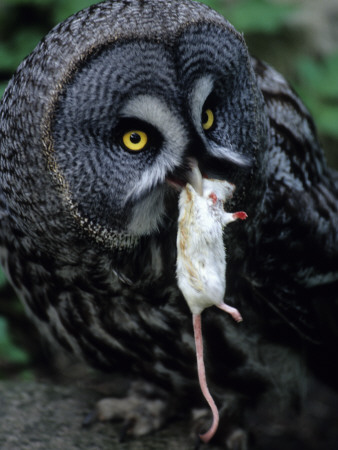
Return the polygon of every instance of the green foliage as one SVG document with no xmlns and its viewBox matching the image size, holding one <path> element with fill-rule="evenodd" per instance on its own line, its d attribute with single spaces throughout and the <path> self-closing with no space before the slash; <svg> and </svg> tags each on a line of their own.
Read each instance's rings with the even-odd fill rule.
<svg viewBox="0 0 338 450">
<path fill-rule="evenodd" d="M 1 269 L 0 267 L 0 290 L 6 285 L 7 281 L 6 277 L 2 270 Z"/>
<path fill-rule="evenodd" d="M 7 280 L 2 270 L 0 268 L 0 306 L 1 304 L 0 313 L 0 378 L 8 378 L 8 376 L 15 376 L 25 380 L 34 378 L 33 372 L 30 368 L 31 360 L 30 356 L 27 351 L 20 347 L 15 343 L 11 334 L 9 324 L 11 321 L 8 317 L 15 318 L 24 317 L 25 313 L 22 305 L 17 299 L 9 297 L 6 289 L 7 285 Z M 17 330 L 17 328 L 11 326 L 11 329 Z"/>
<path fill-rule="evenodd" d="M 0 316 L 0 366 L 6 364 L 12 363 L 21 364 L 27 364 L 29 361 L 29 357 L 26 352 L 16 346 L 13 342 L 11 337 L 9 333 L 7 320 L 4 317 Z"/>
<path fill-rule="evenodd" d="M 27 353 L 15 345 L 10 335 L 8 327 L 8 322 L 6 317 L 0 316 L 0 378 L 1 376 L 1 367 L 2 367 L 14 364 L 25 365 L 29 362 L 29 357 Z M 0 268 L 0 291 L 7 285 L 7 280 L 2 270 Z"/>
<path fill-rule="evenodd" d="M 278 3 L 267 0 L 239 0 L 235 1 L 213 0 L 199 0 L 224 15 L 239 31 L 247 33 L 252 32 L 274 33 L 280 30 L 286 24 L 297 9 L 293 3 L 287 2 Z"/>
<path fill-rule="evenodd" d="M 299 82 L 296 88 L 302 98 L 313 113 L 315 121 L 319 129 L 326 134 L 338 138 L 338 52 L 330 55 L 321 61 L 317 61 L 308 57 L 301 58 L 297 64 Z"/>
<path fill-rule="evenodd" d="M 0 99 L 5 89 L 8 80 L 19 64 L 34 48 L 40 40 L 52 27 L 66 18 L 75 12 L 97 2 L 93 0 L 2 0 L 0 3 Z"/>
<path fill-rule="evenodd" d="M 1 69 L 5 71 L 13 71 L 21 61 L 36 45 L 40 41 L 41 37 L 41 32 L 37 29 L 31 28 L 26 29 L 18 30 L 16 34 L 12 36 L 12 38 L 6 42 L 0 42 L 0 53 Z"/>
<path fill-rule="evenodd" d="M 6 378 L 10 375 L 19 376 L 20 379 L 32 379 L 34 373 L 29 369 L 30 357 L 28 353 L 17 345 L 14 342 L 9 329 L 9 321 L 6 313 L 10 312 L 4 307 L 2 309 L 2 314 L 6 314 L 4 316 L 0 315 L 0 378 Z M 23 306 L 14 298 L 7 300 L 0 298 L 1 305 L 7 302 L 11 304 L 10 315 L 13 316 L 13 313 L 17 315 L 24 316 Z M 2 297 L 7 284 L 7 280 L 2 270 L 0 268 L 0 291 Z"/>
<path fill-rule="evenodd" d="M 90 0 L 71 0 L 73 1 L 65 0 L 60 0 L 56 2 L 52 2 L 53 6 L 53 20 L 56 24 L 62 21 L 66 18 L 73 14 L 73 13 L 85 8 L 93 4 L 98 3 L 98 1 Z"/>
<path fill-rule="evenodd" d="M 18 6 L 33 5 L 42 6 L 50 4 L 52 2 L 49 0 L 2 0 L 2 6 Z"/>
<path fill-rule="evenodd" d="M 222 0 L 195 0 L 201 3 L 203 3 L 209 6 L 209 7 L 218 11 L 220 11 L 220 9 L 223 5 L 223 4 Z"/>
<path fill-rule="evenodd" d="M 290 17 L 296 9 L 295 6 L 284 2 L 282 3 L 273 2 L 266 0 L 239 0 L 226 7 L 222 6 L 219 10 L 238 30 L 245 33 L 249 32 L 274 33 L 278 31 L 288 22 Z"/>
</svg>

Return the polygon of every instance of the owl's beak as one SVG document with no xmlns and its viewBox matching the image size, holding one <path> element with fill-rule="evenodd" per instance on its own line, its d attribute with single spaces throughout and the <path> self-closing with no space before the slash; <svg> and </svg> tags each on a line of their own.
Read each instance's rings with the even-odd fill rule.
<svg viewBox="0 0 338 450">
<path fill-rule="evenodd" d="M 201 197 L 203 194 L 203 180 L 202 175 L 198 166 L 197 160 L 193 158 L 189 158 L 188 163 L 190 167 L 190 172 L 187 173 L 188 182 Z"/>
<path fill-rule="evenodd" d="M 192 186 L 197 193 L 202 196 L 203 194 L 203 178 L 199 168 L 197 160 L 193 158 L 188 158 L 186 163 L 184 167 L 183 166 L 177 169 L 171 174 L 166 178 L 167 183 L 172 187 L 180 191 L 188 183 Z"/>
</svg>

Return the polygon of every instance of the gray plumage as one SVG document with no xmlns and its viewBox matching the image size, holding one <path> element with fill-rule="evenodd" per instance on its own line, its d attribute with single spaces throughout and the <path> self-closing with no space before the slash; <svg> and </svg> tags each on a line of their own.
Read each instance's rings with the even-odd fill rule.
<svg viewBox="0 0 338 450">
<path fill-rule="evenodd" d="M 237 185 L 229 210 L 244 209 L 249 217 L 245 224 L 230 224 L 224 236 L 228 251 L 227 301 L 240 309 L 245 321 L 240 327 L 215 310 L 205 311 L 205 335 L 210 381 L 216 386 L 220 404 L 227 391 L 251 402 L 279 387 L 296 395 L 301 364 L 299 356 L 304 346 L 317 356 L 309 362 L 314 366 L 322 355 L 320 342 L 330 351 L 337 336 L 333 318 L 337 317 L 338 258 L 337 223 L 337 175 L 327 168 L 309 113 L 279 74 L 249 56 L 243 37 L 225 19 L 204 5 L 187 0 L 107 1 L 79 12 L 52 30 L 20 66 L 8 85 L 0 105 L 0 215 L 1 262 L 10 280 L 41 332 L 95 366 L 132 373 L 175 393 L 177 398 L 189 398 L 187 405 L 199 404 L 190 314 L 177 286 L 175 274 L 178 192 L 171 186 L 184 184 L 189 176 L 188 157 L 196 158 L 204 176 L 223 178 Z M 122 142 L 125 132 L 136 129 L 145 131 L 149 139 L 143 151 L 129 151 Z M 208 131 L 202 129 L 203 114 L 207 107 L 212 110 L 216 121 Z M 324 326 L 326 318 L 332 318 L 332 326 Z"/>
</svg>

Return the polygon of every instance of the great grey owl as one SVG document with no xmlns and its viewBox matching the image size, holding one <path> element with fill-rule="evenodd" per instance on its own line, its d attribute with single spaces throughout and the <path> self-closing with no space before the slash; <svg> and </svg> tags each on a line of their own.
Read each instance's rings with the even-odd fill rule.
<svg viewBox="0 0 338 450">
<path fill-rule="evenodd" d="M 338 175 L 327 167 L 310 115 L 280 74 L 249 55 L 244 39 L 227 20 L 203 4 L 188 0 L 117 0 L 100 3 L 78 13 L 54 28 L 21 64 L 6 89 L 0 105 L 0 219 L 1 262 L 10 281 L 40 331 L 68 351 L 77 354 L 96 367 L 124 373 L 158 390 L 161 402 L 155 418 L 140 429 L 134 420 L 130 433 L 141 434 L 162 425 L 169 414 L 175 414 L 175 402 L 188 410 L 205 405 L 198 386 L 190 312 L 176 284 L 176 243 L 179 190 L 190 180 L 189 158 L 195 158 L 203 177 L 224 179 L 237 186 L 228 210 L 243 209 L 248 215 L 246 222 L 229 224 L 224 233 L 228 261 L 226 301 L 241 311 L 244 321 L 239 325 L 212 307 L 203 313 L 206 367 L 209 384 L 225 420 L 218 433 L 226 435 L 229 448 L 237 448 L 230 437 L 243 426 L 247 408 L 282 395 L 293 400 L 301 390 L 303 361 L 332 384 L 337 379 L 336 358 L 338 308 Z M 244 434 L 240 434 L 241 445 L 244 449 Z"/>
</svg>

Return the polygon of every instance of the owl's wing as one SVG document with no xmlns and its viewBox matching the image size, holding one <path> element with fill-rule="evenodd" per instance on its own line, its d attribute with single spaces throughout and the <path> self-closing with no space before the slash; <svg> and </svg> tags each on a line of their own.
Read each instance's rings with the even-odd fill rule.
<svg viewBox="0 0 338 450">
<path fill-rule="evenodd" d="M 281 75 L 269 66 L 253 58 L 252 61 L 259 86 L 264 96 L 270 123 L 270 146 L 267 157 L 267 184 L 261 216 L 261 235 L 257 237 L 255 265 L 251 270 L 252 287 L 255 291 L 255 296 L 273 309 L 304 336 L 314 341 L 323 342 L 334 337 L 338 341 L 338 173 L 328 168 L 324 156 L 317 139 L 314 124 L 308 111 Z"/>
<path fill-rule="evenodd" d="M 0 185 L 0 220 L 1 224 L 0 231 L 0 246 L 5 239 L 5 235 L 4 235 L 8 221 L 9 216 L 9 212 L 6 200 Z"/>
<path fill-rule="evenodd" d="M 7 205 L 4 194 L 3 193 L 1 187 L 0 188 L 0 221 L 6 220 L 7 216 L 8 218 L 9 213 Z"/>
</svg>

